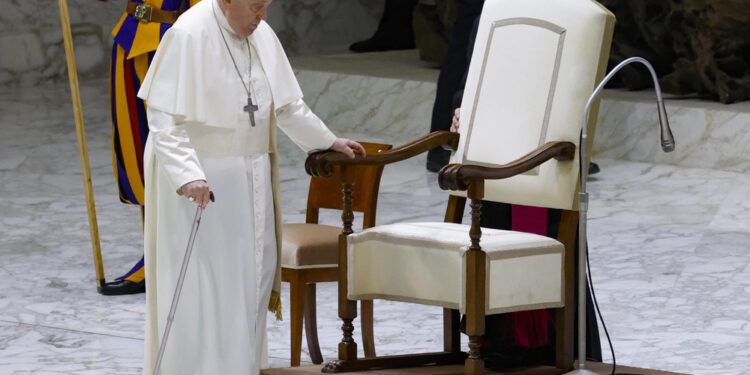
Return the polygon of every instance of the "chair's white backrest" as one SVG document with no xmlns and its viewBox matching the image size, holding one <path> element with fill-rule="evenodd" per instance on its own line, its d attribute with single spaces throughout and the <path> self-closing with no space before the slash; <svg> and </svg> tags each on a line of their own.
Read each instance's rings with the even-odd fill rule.
<svg viewBox="0 0 750 375">
<path fill-rule="evenodd" d="M 497 166 L 516 160 L 549 141 L 570 141 L 578 146 L 585 103 L 605 73 L 615 16 L 593 0 L 486 0 L 483 8 L 462 103 L 459 147 L 451 159 L 451 163 Z M 571 162 L 550 161 L 522 175 L 503 180 L 487 181 L 485 188 L 485 200 L 552 208 L 575 209 L 575 195 L 578 184 L 579 163 L 576 149 L 576 159 Z M 594 123 L 588 133 L 593 137 Z M 594 120 L 597 111 L 592 109 Z"/>
</svg>

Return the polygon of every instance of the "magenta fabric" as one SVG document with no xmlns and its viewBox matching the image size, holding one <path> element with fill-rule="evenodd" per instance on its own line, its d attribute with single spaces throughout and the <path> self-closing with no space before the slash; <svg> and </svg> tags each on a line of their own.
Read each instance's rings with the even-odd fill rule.
<svg viewBox="0 0 750 375">
<path fill-rule="evenodd" d="M 514 337 L 517 345 L 528 348 L 537 348 L 547 344 L 549 340 L 549 327 L 551 315 L 548 309 L 516 312 L 511 315 Z M 542 235 L 547 236 L 547 209 L 536 207 L 517 205 L 512 205 L 512 230 Z"/>
<path fill-rule="evenodd" d="M 547 208 L 517 205 L 512 205 L 512 230 L 547 236 Z"/>
</svg>

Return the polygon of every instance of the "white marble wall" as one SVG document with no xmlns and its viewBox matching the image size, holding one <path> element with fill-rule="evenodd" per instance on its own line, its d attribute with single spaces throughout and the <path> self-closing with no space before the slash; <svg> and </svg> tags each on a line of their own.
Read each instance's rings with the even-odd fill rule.
<svg viewBox="0 0 750 375">
<path fill-rule="evenodd" d="M 665 102 L 672 130 L 675 136 L 676 148 L 673 153 L 663 153 L 659 145 L 658 115 L 652 92 L 633 93 L 610 91 L 605 96 L 601 104 L 595 140 L 594 152 L 597 157 L 675 165 L 687 167 L 708 168 L 739 172 L 750 172 L 750 102 L 737 103 L 729 105 L 695 100 L 666 100 Z"/>
<path fill-rule="evenodd" d="M 51 81 L 58 81 L 67 79 L 58 5 L 54 0 L 3 0 L 0 15 L 0 67 L 0 85 L 4 90 L 14 86 L 29 86 Z M 344 53 L 352 42 L 369 37 L 375 31 L 383 6 L 383 0 L 275 0 L 269 10 L 269 21 L 290 55 L 311 54 Z M 105 78 L 108 71 L 112 41 L 110 33 L 124 11 L 126 1 L 68 0 L 78 68 L 81 78 Z"/>
</svg>

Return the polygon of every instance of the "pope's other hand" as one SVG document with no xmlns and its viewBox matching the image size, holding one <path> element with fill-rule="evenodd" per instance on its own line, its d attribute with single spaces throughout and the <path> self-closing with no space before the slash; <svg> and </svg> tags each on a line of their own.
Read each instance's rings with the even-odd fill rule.
<svg viewBox="0 0 750 375">
<path fill-rule="evenodd" d="M 360 154 L 363 158 L 366 157 L 366 152 L 364 148 L 360 143 L 344 138 L 337 138 L 334 142 L 330 149 L 331 150 L 343 153 L 352 159 L 355 157 L 355 153 Z"/>
<path fill-rule="evenodd" d="M 454 111 L 454 114 L 452 119 L 452 123 L 450 129 L 451 132 L 458 132 L 460 125 L 460 119 L 461 109 L 457 107 Z"/>
<path fill-rule="evenodd" d="M 195 180 L 185 184 L 180 188 L 180 192 L 188 199 L 200 205 L 202 210 L 206 208 L 210 200 L 210 190 L 208 185 L 205 180 Z"/>
</svg>

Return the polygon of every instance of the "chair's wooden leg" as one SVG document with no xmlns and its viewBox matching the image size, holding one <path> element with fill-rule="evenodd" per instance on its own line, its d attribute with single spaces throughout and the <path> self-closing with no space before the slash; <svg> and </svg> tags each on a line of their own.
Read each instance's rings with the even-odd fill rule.
<svg viewBox="0 0 750 375">
<path fill-rule="evenodd" d="M 485 287 L 484 283 L 485 279 L 485 265 L 486 253 L 480 250 L 471 250 L 466 253 L 467 269 L 473 271 L 467 274 L 467 284 L 466 331 L 469 337 L 469 355 L 465 363 L 465 375 L 476 375 L 484 373 L 484 362 L 481 356 L 482 337 L 485 329 Z"/>
<path fill-rule="evenodd" d="M 300 366 L 303 317 L 304 305 L 305 301 L 306 287 L 299 272 L 295 272 L 292 277 L 290 283 L 290 302 L 291 346 L 291 367 Z"/>
<path fill-rule="evenodd" d="M 577 256 L 576 239 L 577 226 L 578 222 L 578 212 L 565 210 L 561 214 L 560 226 L 558 232 L 558 240 L 566 246 L 564 262 L 564 272 L 565 277 L 564 286 L 564 308 L 556 309 L 556 367 L 560 369 L 569 370 L 573 369 L 574 357 L 574 347 L 575 343 L 574 334 L 574 324 L 577 301 L 575 297 L 576 283 L 576 269 L 575 265 Z"/>
<path fill-rule="evenodd" d="M 316 283 L 309 283 L 307 286 L 307 290 L 305 299 L 304 316 L 304 325 L 307 344 L 311 359 L 314 364 L 319 364 L 323 362 L 319 344 L 317 332 L 316 311 Z"/>
<path fill-rule="evenodd" d="M 340 261 L 338 269 L 339 274 L 338 289 L 338 304 L 339 316 L 342 320 L 342 338 L 338 346 L 339 360 L 357 360 L 357 344 L 353 337 L 353 333 L 354 329 L 353 322 L 357 315 L 357 306 L 356 301 L 347 300 L 347 267 L 346 262 L 341 262 L 341 259 L 346 259 L 346 236 L 342 234 L 339 238 L 339 259 Z"/>
<path fill-rule="evenodd" d="M 472 220 L 470 231 L 471 245 L 468 251 L 464 254 L 466 265 L 466 330 L 469 337 L 469 355 L 465 363 L 465 375 L 471 375 L 484 374 L 484 362 L 480 353 L 485 326 L 486 268 L 486 254 L 480 247 L 481 230 L 480 226 L 481 200 L 484 194 L 484 186 L 483 181 L 474 181 L 469 187 L 468 195 L 471 199 L 470 203 Z"/>
<path fill-rule="evenodd" d="M 555 309 L 555 329 L 556 333 L 555 354 L 555 364 L 557 368 L 562 369 L 569 370 L 573 368 L 574 358 L 574 347 L 575 343 L 573 335 L 573 325 L 570 317 L 571 313 L 575 311 L 575 307 L 567 307 L 563 308 Z"/>
<path fill-rule="evenodd" d="M 370 358 L 376 357 L 373 328 L 374 319 L 373 318 L 373 300 L 362 300 L 360 303 L 360 314 L 363 346 L 365 357 Z"/>
<path fill-rule="evenodd" d="M 357 306 L 356 301 L 352 301 L 347 298 L 348 294 L 347 289 L 348 282 L 347 249 L 347 236 L 353 232 L 352 225 L 354 215 L 352 210 L 355 173 L 354 167 L 342 166 L 341 170 L 343 186 L 342 192 L 343 192 L 342 232 L 339 236 L 339 249 L 338 258 L 339 262 L 338 271 L 338 304 L 339 316 L 342 320 L 342 339 L 338 346 L 339 360 L 356 360 L 357 356 L 357 345 L 353 337 L 354 326 L 353 325 L 353 320 L 357 315 Z"/>
<path fill-rule="evenodd" d="M 461 350 L 460 345 L 460 335 L 459 331 L 460 319 L 460 315 L 458 310 L 444 308 L 444 352 L 458 352 Z"/>
</svg>

